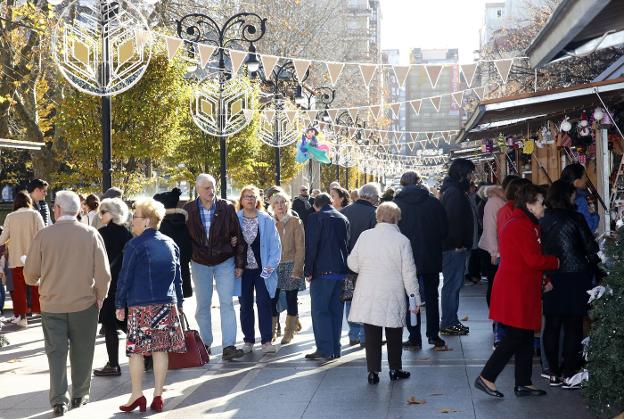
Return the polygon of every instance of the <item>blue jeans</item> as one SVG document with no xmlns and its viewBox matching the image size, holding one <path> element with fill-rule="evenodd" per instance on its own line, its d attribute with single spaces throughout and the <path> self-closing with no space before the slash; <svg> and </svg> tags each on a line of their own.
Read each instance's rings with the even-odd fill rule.
<svg viewBox="0 0 624 419">
<path fill-rule="evenodd" d="M 317 351 L 324 356 L 340 357 L 340 340 L 344 307 L 344 303 L 341 302 L 339 297 L 342 289 L 344 280 L 331 280 L 327 279 L 313 278 L 310 285 L 311 309 L 313 328 Z"/>
<path fill-rule="evenodd" d="M 220 310 L 222 341 L 223 348 L 230 346 L 234 346 L 236 339 L 237 328 L 233 302 L 235 286 L 235 281 L 241 280 L 235 277 L 235 269 L 234 258 L 230 258 L 220 264 L 211 266 L 203 265 L 193 261 L 191 265 L 192 269 L 192 278 L 195 286 L 197 307 L 195 317 L 200 329 L 200 333 L 205 345 L 211 346 L 213 342 L 213 336 L 211 326 L 211 307 L 213 291 L 213 278 L 216 285 L 219 300 Z"/>
<path fill-rule="evenodd" d="M 5 287 L 0 281 L 0 313 L 2 313 L 4 309 L 5 300 L 6 296 Z"/>
<path fill-rule="evenodd" d="M 365 344 L 365 339 L 364 328 L 362 324 L 348 321 L 349 330 L 348 336 L 350 341 L 354 341 L 359 340 L 361 344 Z M 351 301 L 347 301 L 344 303 L 345 307 L 345 315 L 347 319 L 349 315 L 351 307 Z"/>
<path fill-rule="evenodd" d="M 443 286 L 441 292 L 441 306 L 442 310 L 441 321 L 441 329 L 459 325 L 460 323 L 457 315 L 459 306 L 459 294 L 464 282 L 464 278 L 466 262 L 468 251 L 464 249 L 462 250 L 451 250 L 443 252 Z"/>
<path fill-rule="evenodd" d="M 271 342 L 272 338 L 272 301 L 269 295 L 264 279 L 260 277 L 261 269 L 245 269 L 242 276 L 242 293 L 239 298 L 240 306 L 240 319 L 241 327 L 244 337 L 244 342 L 251 343 L 255 343 L 255 330 L 254 325 L 255 321 L 253 304 L 254 300 L 254 287 L 256 296 L 256 303 L 258 311 L 259 327 L 262 344 Z"/>
</svg>

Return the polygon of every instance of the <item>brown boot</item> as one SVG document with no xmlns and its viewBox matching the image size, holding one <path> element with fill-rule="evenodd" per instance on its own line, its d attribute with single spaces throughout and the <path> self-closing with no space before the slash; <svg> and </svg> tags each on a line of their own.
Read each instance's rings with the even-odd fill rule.
<svg viewBox="0 0 624 419">
<path fill-rule="evenodd" d="M 279 324 L 279 316 L 273 316 L 272 319 L 272 341 L 275 341 L 277 336 L 277 332 Z"/>
<path fill-rule="evenodd" d="M 298 316 L 296 316 L 296 325 L 295 332 L 297 333 L 301 331 L 302 330 L 302 326 L 299 320 Z"/>
<path fill-rule="evenodd" d="M 288 315 L 286 319 L 286 322 L 284 334 L 283 338 L 281 342 L 282 345 L 290 343 L 293 339 L 296 328 L 297 322 L 297 317 Z"/>
</svg>

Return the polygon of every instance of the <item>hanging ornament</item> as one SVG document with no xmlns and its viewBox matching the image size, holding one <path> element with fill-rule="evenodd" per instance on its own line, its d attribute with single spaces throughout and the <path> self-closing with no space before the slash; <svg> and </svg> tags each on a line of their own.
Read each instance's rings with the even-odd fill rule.
<svg viewBox="0 0 624 419">
<path fill-rule="evenodd" d="M 566 115 L 564 119 L 561 123 L 560 126 L 560 130 L 564 132 L 568 132 L 571 130 L 572 126 L 571 122 L 569 121 L 569 117 L 567 116 Z"/>
<path fill-rule="evenodd" d="M 594 109 L 593 116 L 594 120 L 599 121 L 603 119 L 604 113 L 603 109 L 599 107 L 598 107 Z"/>
</svg>

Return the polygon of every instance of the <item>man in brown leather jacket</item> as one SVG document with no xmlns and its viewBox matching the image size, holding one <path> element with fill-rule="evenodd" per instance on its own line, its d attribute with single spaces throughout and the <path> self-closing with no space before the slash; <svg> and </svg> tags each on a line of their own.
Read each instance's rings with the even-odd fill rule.
<svg viewBox="0 0 624 419">
<path fill-rule="evenodd" d="M 211 325 L 211 305 L 214 279 L 219 299 L 223 352 L 222 357 L 225 361 L 243 356 L 243 351 L 235 347 L 237 328 L 233 302 L 236 286 L 235 281 L 240 281 L 245 261 L 245 245 L 234 206 L 228 201 L 218 198 L 215 193 L 215 179 L 207 174 L 200 174 L 196 180 L 197 199 L 187 203 L 184 207 L 188 214 L 187 226 L 192 242 L 192 258 L 191 267 L 197 302 L 196 317 L 202 338 L 209 351 L 213 341 Z"/>
</svg>

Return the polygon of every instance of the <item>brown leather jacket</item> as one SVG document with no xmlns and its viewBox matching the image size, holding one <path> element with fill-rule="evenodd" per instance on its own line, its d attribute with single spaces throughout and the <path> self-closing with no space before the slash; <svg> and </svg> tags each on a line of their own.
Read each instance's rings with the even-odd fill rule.
<svg viewBox="0 0 624 419">
<path fill-rule="evenodd" d="M 231 257 L 235 257 L 235 267 L 244 268 L 245 264 L 246 246 L 242 234 L 238 218 L 233 205 L 225 200 L 215 197 L 216 210 L 210 228 L 208 240 L 206 235 L 197 204 L 201 205 L 198 199 L 188 202 L 184 207 L 188 214 L 186 225 L 191 237 L 192 245 L 192 261 L 204 265 L 213 266 L 223 262 Z M 231 247 L 231 241 L 233 237 L 237 237 L 237 246 Z"/>
</svg>

